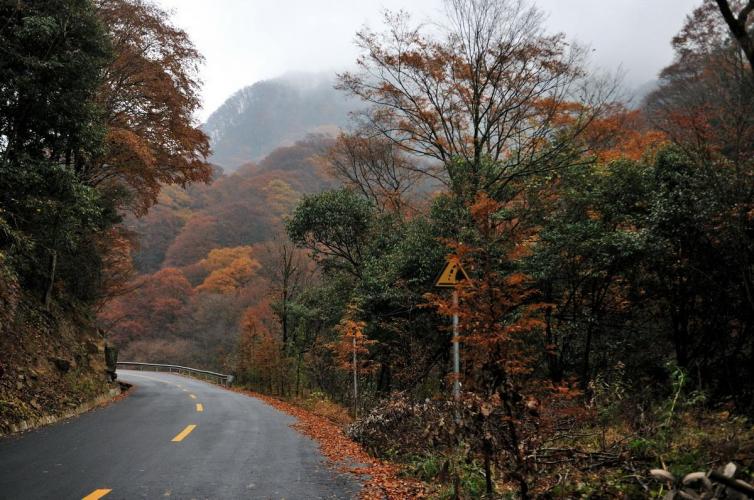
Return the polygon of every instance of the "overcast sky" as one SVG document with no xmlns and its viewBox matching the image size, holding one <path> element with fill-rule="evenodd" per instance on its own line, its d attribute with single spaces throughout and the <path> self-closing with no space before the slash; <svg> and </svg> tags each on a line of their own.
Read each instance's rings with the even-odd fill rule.
<svg viewBox="0 0 754 500">
<path fill-rule="evenodd" d="M 198 117 L 202 121 L 237 90 L 260 80 L 275 77 L 290 71 L 327 72 L 341 71 L 353 63 L 358 52 L 353 42 L 355 32 L 364 25 L 379 29 L 383 9 L 406 9 L 419 21 L 442 18 L 443 0 L 155 0 L 173 13 L 176 24 L 186 30 L 207 60 L 202 72 L 204 108 Z M 593 49 L 592 62 L 603 69 L 614 70 L 621 66 L 625 72 L 626 87 L 635 87 L 655 78 L 659 70 L 672 60 L 670 39 L 680 29 L 685 17 L 702 0 L 535 0 L 536 5 L 548 15 L 547 24 L 553 32 L 560 31 Z"/>
</svg>

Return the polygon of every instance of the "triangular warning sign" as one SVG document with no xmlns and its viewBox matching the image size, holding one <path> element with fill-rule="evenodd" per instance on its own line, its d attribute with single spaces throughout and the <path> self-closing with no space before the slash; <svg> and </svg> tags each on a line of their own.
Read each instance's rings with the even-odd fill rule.
<svg viewBox="0 0 754 500">
<path fill-rule="evenodd" d="M 440 274 L 435 283 L 435 287 L 453 287 L 460 282 L 468 279 L 468 277 L 461 265 L 460 261 L 457 257 L 449 258 L 445 267 Z"/>
</svg>

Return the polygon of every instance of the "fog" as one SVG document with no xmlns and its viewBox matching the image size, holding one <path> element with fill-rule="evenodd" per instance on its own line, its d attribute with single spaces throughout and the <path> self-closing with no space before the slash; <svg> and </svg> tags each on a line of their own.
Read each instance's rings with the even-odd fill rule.
<svg viewBox="0 0 754 500">
<path fill-rule="evenodd" d="M 364 25 L 378 29 L 383 10 L 406 10 L 418 21 L 438 19 L 444 12 L 442 0 L 289 0 L 282 2 L 251 0 L 157 0 L 161 6 L 173 12 L 176 24 L 186 30 L 206 59 L 202 71 L 204 107 L 197 118 L 203 121 L 235 91 L 254 82 L 292 72 L 339 72 L 352 66 L 358 52 L 353 42 L 355 32 Z M 626 88 L 638 87 L 656 78 L 658 71 L 672 60 L 671 38 L 679 29 L 685 17 L 702 0 L 539 0 L 534 3 L 547 15 L 547 26 L 554 32 L 563 32 L 571 39 L 591 47 L 593 66 L 610 71 L 623 70 Z"/>
</svg>

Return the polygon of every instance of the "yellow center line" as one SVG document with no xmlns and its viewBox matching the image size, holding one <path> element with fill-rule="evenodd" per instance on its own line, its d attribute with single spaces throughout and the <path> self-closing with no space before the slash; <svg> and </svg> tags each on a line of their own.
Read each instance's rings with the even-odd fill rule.
<svg viewBox="0 0 754 500">
<path fill-rule="evenodd" d="M 196 425 L 192 424 L 190 425 L 189 425 L 177 435 L 172 439 L 172 442 L 180 442 L 190 434 L 196 427 Z"/>
<path fill-rule="evenodd" d="M 97 500 L 105 496 L 111 492 L 113 490 L 109 489 L 97 489 L 91 493 L 83 498 L 82 500 Z"/>
<path fill-rule="evenodd" d="M 201 403 L 197 403 L 196 406 L 196 411 L 199 412 L 203 412 L 203 405 Z"/>
<path fill-rule="evenodd" d="M 197 399 L 197 396 L 193 394 L 190 394 L 190 397 L 193 399 Z"/>
</svg>

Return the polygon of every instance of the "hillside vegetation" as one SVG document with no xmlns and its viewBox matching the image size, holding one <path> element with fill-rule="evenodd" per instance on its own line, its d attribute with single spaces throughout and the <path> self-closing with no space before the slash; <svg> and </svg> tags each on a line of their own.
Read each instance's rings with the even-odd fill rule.
<svg viewBox="0 0 754 500">
<path fill-rule="evenodd" d="M 321 137 L 312 137 L 294 145 L 277 149 L 257 164 L 251 162 L 229 175 L 218 174 L 210 186 L 198 185 L 188 189 L 168 188 L 163 190 L 158 203 L 146 217 L 128 219 L 127 226 L 139 235 L 139 249 L 134 256 L 135 266 L 143 274 L 132 284 L 136 290 L 109 303 L 100 316 L 101 323 L 115 343 L 120 346 L 122 359 L 177 363 L 228 371 L 234 369 L 238 327 L 246 310 L 251 307 L 269 307 L 269 295 L 275 275 L 278 245 L 284 245 L 283 217 L 290 214 L 302 196 L 332 187 L 334 182 L 317 163 L 317 156 L 334 141 Z"/>
<path fill-rule="evenodd" d="M 191 119 L 199 105 L 196 69 L 202 57 L 162 10 L 136 0 L 59 0 L 2 5 L 0 93 L 0 426 L 76 404 L 107 389 L 101 364 L 103 336 L 121 348 L 121 359 L 183 364 L 231 373 L 241 388 L 292 401 L 330 419 L 372 455 L 401 464 L 412 492 L 427 487 L 436 498 L 737 498 L 754 474 L 754 49 L 751 2 L 701 0 L 672 41 L 675 57 L 653 90 L 635 110 L 619 100 L 619 81 L 591 70 L 587 50 L 545 29 L 543 15 L 526 0 L 446 0 L 444 16 L 422 25 L 403 12 L 385 14 L 383 28 L 356 32 L 360 54 L 354 71 L 337 75 L 336 92 L 324 82 L 305 86 L 283 79 L 261 82 L 239 92 L 211 117 L 202 132 Z M 449 262 L 464 268 L 463 279 L 450 288 L 437 288 L 436 277 Z M 358 112 L 346 130 L 334 131 L 350 108 Z M 327 435 L 312 418 L 307 432 L 327 441 Z M 460 350 L 459 370 L 454 369 L 454 343 Z M 206 160 L 213 145 L 215 168 Z"/>
<path fill-rule="evenodd" d="M 158 209 L 132 226 L 145 237 L 137 261 L 142 272 L 139 293 L 113 302 L 102 317 L 129 356 L 145 360 L 186 362 L 232 372 L 238 382 L 256 390 L 309 402 L 326 400 L 347 407 L 355 419 L 349 435 L 379 456 L 401 460 L 413 474 L 433 484 L 439 497 L 643 497 L 664 494 L 675 485 L 649 477 L 650 467 L 678 476 L 735 462 L 739 479 L 751 479 L 754 444 L 751 423 L 754 395 L 752 175 L 754 137 L 752 71 L 714 1 L 707 1 L 691 14 L 673 43 L 677 57 L 639 109 L 629 110 L 617 100 L 616 82 L 590 74 L 584 50 L 544 31 L 537 10 L 514 1 L 447 1 L 447 17 L 430 34 L 403 14 L 387 14 L 385 33 L 363 30 L 356 35 L 363 52 L 356 72 L 338 75 L 339 89 L 369 104 L 352 130 L 331 140 L 314 139 L 279 149 L 204 188 L 165 191 Z M 452 292 L 434 288 L 434 280 L 449 256 L 459 260 L 469 277 Z M 452 374 L 451 316 L 458 315 L 461 350 L 460 374 Z M 450 395 L 456 376 L 462 388 L 457 398 Z M 247 133 L 239 121 L 235 135 Z"/>
<path fill-rule="evenodd" d="M 149 4 L 124 0 L 64 0 L 33 2 L 4 2 L 0 8 L 0 249 L 0 433 L 13 429 L 21 422 L 63 414 L 108 391 L 110 385 L 105 369 L 105 339 L 95 325 L 96 312 L 108 299 L 126 290 L 131 275 L 130 242 L 121 221 L 123 214 L 144 214 L 155 201 L 162 186 L 208 180 L 212 169 L 206 162 L 208 138 L 193 125 L 192 116 L 198 105 L 195 63 L 200 59 L 184 32 L 171 25 L 165 13 Z"/>
</svg>

